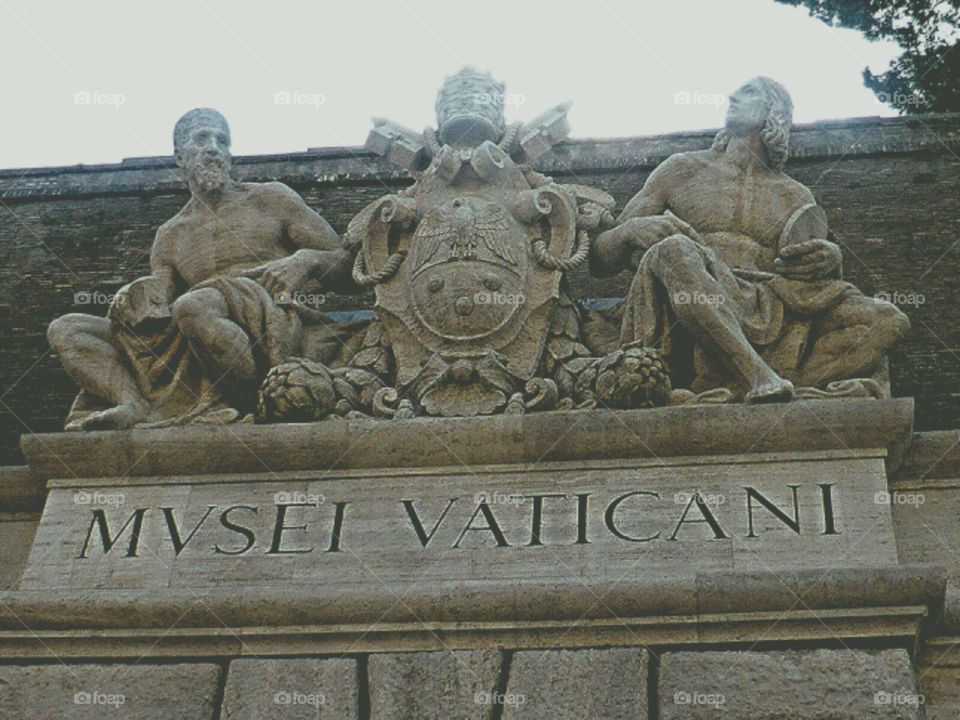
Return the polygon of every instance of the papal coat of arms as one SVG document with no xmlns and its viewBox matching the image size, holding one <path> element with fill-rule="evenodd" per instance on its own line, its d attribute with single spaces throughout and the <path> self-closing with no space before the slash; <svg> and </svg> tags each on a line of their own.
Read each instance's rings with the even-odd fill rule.
<svg viewBox="0 0 960 720">
<path fill-rule="evenodd" d="M 503 117 L 504 87 L 485 74 L 467 68 L 446 80 L 437 98 L 438 129 L 418 134 L 387 121 L 377 121 L 366 145 L 414 173 L 417 181 L 408 189 L 372 202 L 350 222 L 346 241 L 357 249 L 353 280 L 375 290 L 374 320 L 349 345 L 342 364 L 334 368 L 301 358 L 273 368 L 261 392 L 259 415 L 264 420 L 316 420 L 332 415 L 364 414 L 382 417 L 459 416 L 592 406 L 639 407 L 662 402 L 670 388 L 666 366 L 654 350 L 629 345 L 599 358 L 588 350 L 581 332 L 581 311 L 565 290 L 565 275 L 587 260 L 591 234 L 612 224 L 613 198 L 601 191 L 557 182 L 532 170 L 527 163 L 567 136 L 566 106 L 558 106 L 525 125 L 506 127 Z"/>
</svg>

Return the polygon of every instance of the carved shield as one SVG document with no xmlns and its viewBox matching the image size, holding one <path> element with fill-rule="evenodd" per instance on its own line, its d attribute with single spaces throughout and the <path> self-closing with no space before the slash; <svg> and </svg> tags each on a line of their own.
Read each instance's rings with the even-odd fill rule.
<svg viewBox="0 0 960 720">
<path fill-rule="evenodd" d="M 479 197 L 462 196 L 448 201 L 438 208 L 431 209 L 421 221 L 414 235 L 409 260 L 413 311 L 428 331 L 447 341 L 477 341 L 502 329 L 516 316 L 525 299 L 524 279 L 527 269 L 525 246 L 529 242 L 522 228 L 498 203 Z"/>
<path fill-rule="evenodd" d="M 429 172 L 416 185 L 411 198 L 387 197 L 371 208 L 370 221 L 363 235 L 363 257 L 369 272 L 376 273 L 399 251 L 407 255 L 395 276 L 376 286 L 377 311 L 388 332 L 397 362 L 401 386 L 413 380 L 430 357 L 437 354 L 449 362 L 462 358 L 480 358 L 492 351 L 502 356 L 508 371 L 522 381 L 533 376 L 542 354 L 550 315 L 558 295 L 562 272 L 544 267 L 535 260 L 532 243 L 543 240 L 553 255 L 567 257 L 575 243 L 576 206 L 573 197 L 554 184 L 531 190 L 518 167 L 503 154 L 486 158 L 482 176 L 468 167 L 441 179 Z M 397 223 L 398 210 L 409 219 L 405 224 Z"/>
</svg>

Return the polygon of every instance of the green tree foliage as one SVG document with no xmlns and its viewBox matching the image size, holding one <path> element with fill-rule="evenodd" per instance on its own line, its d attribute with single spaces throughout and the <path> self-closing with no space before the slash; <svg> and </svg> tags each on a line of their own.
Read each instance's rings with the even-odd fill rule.
<svg viewBox="0 0 960 720">
<path fill-rule="evenodd" d="M 892 40 L 904 50 L 883 73 L 873 74 L 868 67 L 863 70 L 864 84 L 874 92 L 879 99 L 903 113 L 960 112 L 960 0 L 776 0 L 788 5 L 805 7 L 813 16 L 831 25 L 860 30 L 870 40 Z"/>
</svg>

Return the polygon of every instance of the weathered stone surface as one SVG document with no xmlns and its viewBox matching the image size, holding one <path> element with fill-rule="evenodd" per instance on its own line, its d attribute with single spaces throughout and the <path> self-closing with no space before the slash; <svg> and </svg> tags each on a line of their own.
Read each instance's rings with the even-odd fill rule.
<svg viewBox="0 0 960 720">
<path fill-rule="evenodd" d="M 944 663 L 931 666 L 920 664 L 917 669 L 918 682 L 926 714 L 925 720 L 956 720 L 960 715 L 960 666 Z M 957 638 L 950 638 L 951 642 Z"/>
<path fill-rule="evenodd" d="M 886 400 L 845 399 L 828 402 L 797 402 L 782 406 L 717 405 L 617 411 L 599 410 L 449 419 L 422 418 L 385 423 L 366 419 L 322 424 L 208 426 L 102 433 L 63 433 L 47 435 L 23 435 L 22 444 L 34 475 L 45 480 L 53 478 L 140 477 L 264 472 L 265 466 L 275 473 L 283 471 L 490 465 L 495 464 L 618 458 L 674 458 L 680 456 L 754 455 L 758 453 L 886 448 L 889 454 L 887 467 L 894 467 L 911 439 L 914 408 L 912 398 Z"/>
<path fill-rule="evenodd" d="M 496 695 L 502 660 L 501 653 L 493 648 L 484 650 L 419 653 L 373 654 L 368 665 L 371 717 L 383 720 L 408 720 L 413 717 L 422 720 L 448 720 L 452 718 L 491 718 L 494 711 L 492 700 Z"/>
<path fill-rule="evenodd" d="M 900 561 L 906 563 L 930 561 L 947 568 L 952 590 L 960 586 L 960 558 L 953 548 L 960 546 L 960 525 L 956 522 L 960 509 L 960 430 L 916 434 L 901 465 L 892 476 L 888 493 L 895 530 Z M 951 623 L 956 623 L 955 603 L 947 603 Z"/>
<path fill-rule="evenodd" d="M 159 230 L 151 250 L 151 274 L 125 285 L 109 301 L 108 318 L 72 312 L 51 322 L 47 338 L 81 391 L 67 418 L 68 431 L 237 421 L 254 409 L 262 422 L 312 422 L 334 417 L 470 416 L 579 408 L 627 408 L 716 402 L 786 402 L 795 398 L 890 397 L 887 353 L 909 330 L 909 319 L 892 303 L 866 297 L 842 280 L 842 251 L 828 236 L 827 216 L 807 188 L 783 173 L 792 125 L 793 104 L 783 85 L 760 76 L 733 93 L 726 124 L 709 151 L 672 155 L 614 220 L 615 198 L 600 189 L 558 182 L 523 163 L 548 151 L 569 133 L 564 105 L 523 126 L 505 126 L 502 85 L 467 66 L 445 80 L 436 102 L 438 130 L 425 129 L 422 142 L 432 159 L 408 191 L 386 195 L 361 210 L 348 224 L 345 249 L 331 227 L 285 186 L 242 184 L 230 177 L 229 127 L 217 111 L 197 108 L 180 119 L 174 132 L 176 161 L 186 174 L 193 200 Z M 565 277 L 589 262 L 591 273 L 609 277 L 626 269 L 637 272 L 618 318 L 580 313 Z M 312 278 L 325 291 L 373 287 L 377 299 L 366 327 L 329 329 L 330 318 L 301 301 Z"/>
<path fill-rule="evenodd" d="M 960 557 L 955 550 L 960 544 L 960 524 L 956 521 L 960 513 L 960 478 L 896 483 L 885 497 L 889 501 L 895 529 L 900 562 L 907 563 L 927 562 L 936 563 L 947 568 L 951 584 L 954 588 L 960 586 Z"/>
<path fill-rule="evenodd" d="M 67 416 L 66 430 L 117 430 L 187 424 L 232 424 L 252 412 L 263 422 L 312 422 L 334 417 L 468 416 L 606 406 L 621 408 L 665 405 L 670 387 L 669 371 L 654 347 L 611 345 L 592 353 L 563 277 L 587 262 L 591 233 L 613 224 L 614 199 L 604 191 L 559 183 L 529 169 L 524 162 L 549 150 L 569 133 L 564 105 L 525 125 L 505 127 L 502 87 L 488 75 L 466 67 L 445 81 L 436 101 L 438 128 L 422 135 L 432 160 L 408 193 L 386 195 L 363 209 L 348 225 L 346 249 L 332 228 L 293 191 L 279 183 L 239 183 L 231 176 L 230 133 L 225 117 L 204 107 L 183 115 L 174 130 L 175 160 L 187 178 L 192 200 L 159 229 L 151 249 L 151 272 L 104 298 L 108 317 L 73 312 L 51 322 L 48 341 L 81 391 Z M 373 286 L 377 298 L 369 327 L 334 328 L 306 291 L 348 291 Z"/>
<path fill-rule="evenodd" d="M 718 392 L 749 402 L 783 402 L 798 397 L 890 396 L 885 355 L 909 330 L 909 320 L 894 304 L 857 293 L 843 280 L 841 246 L 829 239 L 827 216 L 809 189 L 782 172 L 787 160 L 794 105 L 785 87 L 770 78 L 756 77 L 731 94 L 725 125 L 708 151 L 678 154 L 667 159 L 620 212 L 616 226 L 599 234 L 591 248 L 591 270 L 603 277 L 628 269 L 635 274 L 618 328 L 619 343 L 657 344 L 670 367 L 676 395 L 694 400 L 703 392 L 714 398 Z"/>
<path fill-rule="evenodd" d="M 699 620 L 702 624 L 722 622 L 719 613 L 766 613 L 759 621 L 765 636 L 773 632 L 768 623 L 797 608 L 797 597 L 803 595 L 805 608 L 798 612 L 825 637 L 830 637 L 830 624 L 817 619 L 864 610 L 863 617 L 883 626 L 876 610 L 884 607 L 914 618 L 908 629 L 899 624 L 898 637 L 914 637 L 918 618 L 943 602 L 946 583 L 943 568 L 928 566 L 894 566 L 885 568 L 853 567 L 766 570 L 750 573 L 708 572 L 674 576 L 640 575 L 596 582 L 581 578 L 556 582 L 510 578 L 477 582 L 418 583 L 398 598 L 397 587 L 372 584 L 336 588 L 326 581 L 318 584 L 266 585 L 240 593 L 233 587 L 222 585 L 195 591 L 202 601 L 183 608 L 181 589 L 135 590 L 21 590 L 0 595 L 0 625 L 4 630 L 73 628 L 92 629 L 133 628 L 207 628 L 220 625 L 247 626 L 325 625 L 409 622 L 454 623 L 511 620 L 520 625 L 529 621 L 613 621 L 622 628 L 623 618 L 676 617 L 687 626 Z M 231 636 L 228 643 L 232 655 L 242 650 Z M 777 639 L 791 640 L 789 633 Z"/>
<path fill-rule="evenodd" d="M 358 707 L 357 662 L 353 659 L 340 658 L 330 659 L 306 658 L 284 659 L 243 659 L 232 660 L 228 668 L 221 715 L 222 720 L 267 720 L 289 718 L 322 718 L 332 720 L 352 720 L 357 717 Z"/>
<path fill-rule="evenodd" d="M 947 431 L 921 432 L 914 435 L 908 451 L 904 456 L 903 462 L 894 474 L 890 481 L 897 483 L 915 484 L 919 481 L 927 481 L 937 479 L 954 479 L 960 477 L 960 430 L 951 430 Z"/>
<path fill-rule="evenodd" d="M 876 501 L 887 485 L 881 452 L 839 452 L 733 456 L 706 459 L 598 460 L 482 468 L 431 468 L 415 473 L 384 469 L 324 478 L 323 474 L 224 479 L 223 475 L 134 484 L 125 481 L 57 481 L 52 488 L 20 587 L 25 590 L 80 588 L 201 588 L 281 583 L 321 583 L 344 592 L 375 582 L 418 592 L 424 583 L 486 582 L 499 579 L 595 582 L 692 574 L 698 570 L 759 571 L 851 565 L 877 568 L 896 564 L 897 553 L 888 506 Z"/>
<path fill-rule="evenodd" d="M 107 717 L 121 717 L 133 720 L 200 720 L 214 717 L 214 700 L 220 675 L 220 667 L 211 664 L 133 665 L 75 665 L 54 664 L 41 666 L 0 666 L 0 718 L 63 718 L 67 720 L 101 720 Z"/>
<path fill-rule="evenodd" d="M 757 607 L 796 607 L 797 598 L 802 596 L 804 609 L 835 607 L 834 603 L 843 598 L 845 607 L 866 607 L 874 604 L 889 605 L 879 599 L 885 597 L 898 603 L 925 605 L 932 608 L 942 602 L 946 586 L 946 570 L 938 565 L 895 565 L 883 571 L 873 568 L 830 568 L 817 575 L 814 582 L 806 582 L 802 573 L 788 574 L 768 567 L 751 572 L 733 573 L 719 571 L 699 573 L 697 577 L 698 604 L 703 612 L 734 612 L 748 603 L 755 603 Z"/>
<path fill-rule="evenodd" d="M 42 510 L 45 493 L 45 484 L 33 474 L 27 466 L 9 466 L 0 468 L 0 511 L 31 511 L 38 512 Z"/>
<path fill-rule="evenodd" d="M 602 720 L 645 720 L 648 716 L 648 652 L 642 648 L 615 648 L 608 649 L 524 651 L 515 653 L 510 664 L 509 678 L 503 704 L 503 720 L 515 720 L 549 718 L 553 720 L 579 720 L 583 718 Z"/>
<path fill-rule="evenodd" d="M 13 588 L 18 581 L 27 561 L 30 548 L 34 538 L 39 521 L 39 517 L 33 514 L 19 513 L 0 513 L 0 566 L 0 588 L 7 589 Z"/>
<path fill-rule="evenodd" d="M 872 651 L 839 649 L 819 649 L 804 651 L 666 653 L 662 655 L 659 677 L 659 703 L 661 719 L 727 717 L 742 720 L 857 720 L 867 718 L 921 718 L 922 713 L 908 654 L 905 650 Z"/>
<path fill-rule="evenodd" d="M 277 183 L 255 185 L 237 182 L 231 175 L 230 131 L 225 118 L 215 110 L 200 107 L 185 114 L 174 128 L 175 159 L 187 178 L 192 200 L 158 230 L 150 252 L 150 274 L 132 281 L 102 301 L 109 307 L 107 317 L 75 312 L 54 319 L 47 332 L 52 347 L 81 391 L 67 416 L 67 430 L 123 429 L 142 424 L 178 424 L 199 421 L 232 422 L 253 409 L 255 392 L 269 367 L 305 352 L 307 316 L 315 312 L 299 301 L 311 279 L 325 290 L 345 285 L 350 259 L 332 227 L 290 189 Z"/>
<path fill-rule="evenodd" d="M 956 427 L 960 422 L 960 403 L 953 393 L 960 371 L 947 343 L 960 322 L 960 304 L 955 303 L 958 254 L 947 252 L 955 242 L 960 183 L 955 153 L 960 146 L 960 115 L 834 120 L 795 127 L 787 173 L 812 188 L 827 211 L 830 225 L 845 247 L 846 278 L 867 292 L 923 292 L 926 303 L 902 307 L 913 320 L 912 334 L 891 364 L 894 392 L 918 398 L 918 425 L 924 429 Z M 113 292 L 131 277 L 146 273 L 149 247 L 157 228 L 180 208 L 189 196 L 184 184 L 172 171 L 172 158 L 133 159 L 112 165 L 0 171 L 0 188 L 10 212 L 0 217 L 6 273 L 0 287 L 0 335 L 7 339 L 0 384 L 8 393 L 0 410 L 0 462 L 18 462 L 17 440 L 26 427 L 35 432 L 58 430 L 75 391 L 56 357 L 49 353 L 43 329 L 52 318 L 70 311 L 103 312 L 104 307 L 78 306 L 73 299 L 76 292 Z M 281 180 L 295 188 L 341 232 L 361 207 L 383 194 L 384 184 L 397 191 L 411 182 L 386 161 L 360 148 L 325 148 L 302 153 L 237 158 L 238 179 L 250 182 Z M 657 164 L 673 153 L 709 148 L 714 130 L 629 139 L 566 141 L 536 162 L 538 170 L 607 190 L 622 208 Z M 584 268 L 572 277 L 573 292 L 582 297 L 623 296 L 630 282 L 628 272 L 608 280 L 592 281 Z M 369 306 L 369 293 L 361 296 L 331 296 L 324 309 L 338 310 Z"/>
</svg>

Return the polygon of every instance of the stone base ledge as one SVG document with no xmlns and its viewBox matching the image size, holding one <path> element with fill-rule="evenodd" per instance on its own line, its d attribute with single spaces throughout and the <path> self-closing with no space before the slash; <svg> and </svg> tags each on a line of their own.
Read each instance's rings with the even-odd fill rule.
<svg viewBox="0 0 960 720">
<path fill-rule="evenodd" d="M 797 646 L 809 643 L 854 643 L 861 640 L 881 641 L 883 645 L 913 647 L 930 610 L 924 605 L 909 606 L 763 612 L 674 616 L 632 617 L 598 620 L 449 623 L 428 622 L 333 625 L 173 628 L 148 628 L 108 630 L 0 630 L 0 656 L 9 659 L 69 658 L 79 660 L 134 658 L 254 657 L 424 651 L 443 651 L 509 647 L 517 649 L 588 648 L 638 646 L 661 648 L 774 644 Z"/>
<path fill-rule="evenodd" d="M 511 623 L 517 626 L 546 621 L 574 622 L 644 617 L 684 616 L 697 618 L 745 613 L 785 613 L 801 608 L 813 612 L 870 608 L 924 607 L 932 623 L 941 617 L 947 581 L 945 569 L 929 565 L 904 565 L 885 568 L 784 569 L 775 571 L 723 572 L 710 571 L 609 581 L 544 581 L 522 580 L 449 582 L 430 584 L 359 584 L 355 587 L 294 584 L 280 586 L 216 587 L 191 590 L 23 590 L 0 593 L 0 630 L 107 630 L 180 627 L 287 627 L 293 625 L 359 625 L 399 623 Z"/>
<path fill-rule="evenodd" d="M 20 441 L 34 479 L 169 476 L 245 473 L 366 468 L 404 468 L 454 465 L 463 466 L 574 460 L 729 455 L 818 450 L 887 449 L 889 468 L 897 466 L 912 438 L 913 399 L 843 399 L 756 406 L 724 405 L 625 410 L 564 411 L 466 418 L 419 418 L 408 420 L 333 420 L 309 424 L 198 426 L 168 429 L 26 435 Z"/>
</svg>

